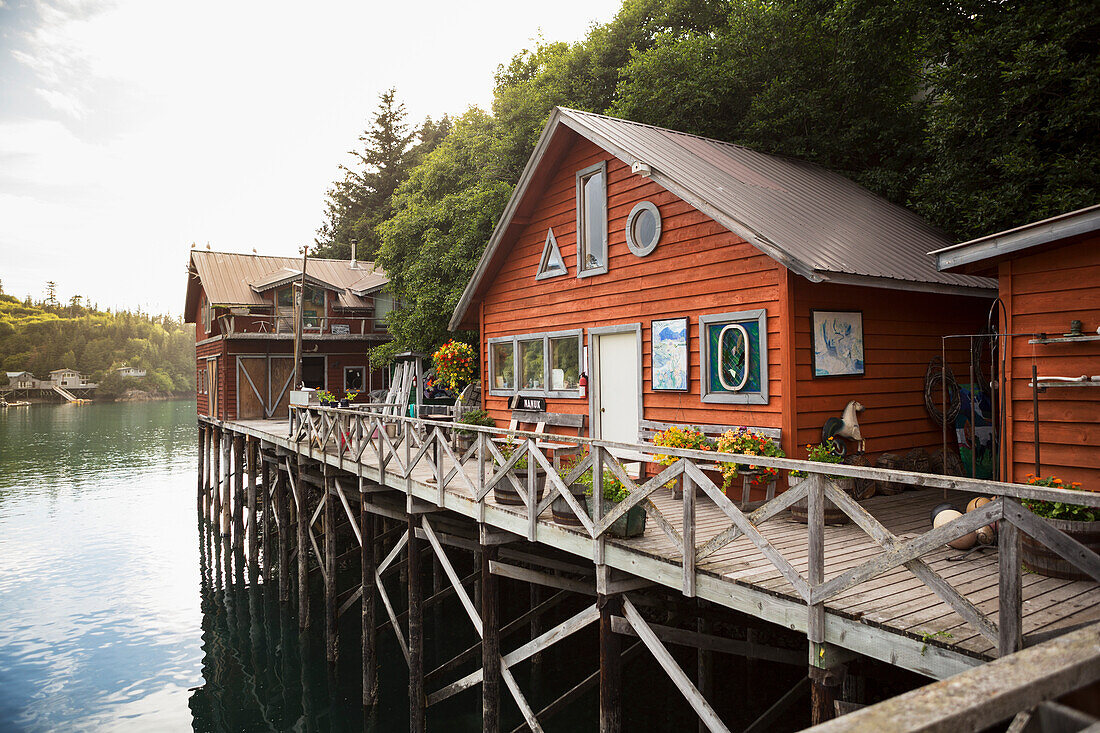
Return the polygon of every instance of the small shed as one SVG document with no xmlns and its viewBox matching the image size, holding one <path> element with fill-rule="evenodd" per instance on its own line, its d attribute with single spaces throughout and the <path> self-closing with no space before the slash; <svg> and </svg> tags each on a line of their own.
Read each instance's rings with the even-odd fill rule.
<svg viewBox="0 0 1100 733">
<path fill-rule="evenodd" d="M 996 277 L 1000 302 L 999 317 L 1004 380 L 1004 427 L 1000 458 L 1005 476 L 1022 483 L 1028 474 L 1060 477 L 1066 482 L 1077 481 L 1090 488 L 1100 488 L 1100 204 L 934 251 L 937 265 L 943 271 Z"/>
<path fill-rule="evenodd" d="M 819 166 L 701 137 L 560 107 L 553 112 L 450 321 L 450 329 L 479 329 L 486 407 L 500 425 L 510 421 L 509 399 L 516 395 L 544 397 L 548 412 L 586 414 L 592 436 L 635 443 L 654 424 L 751 426 L 779 435 L 787 455 L 804 456 L 806 444 L 819 442 L 826 419 L 840 416 L 851 399 L 867 408 L 860 418 L 869 453 L 939 447 L 942 433 L 926 412 L 922 393 L 929 360 L 941 353 L 943 335 L 978 329 L 984 321 L 997 284 L 988 278 L 938 271 L 927 252 L 951 241 L 916 215 Z M 963 371 L 969 357 L 961 343 L 951 343 L 948 361 Z"/>
</svg>

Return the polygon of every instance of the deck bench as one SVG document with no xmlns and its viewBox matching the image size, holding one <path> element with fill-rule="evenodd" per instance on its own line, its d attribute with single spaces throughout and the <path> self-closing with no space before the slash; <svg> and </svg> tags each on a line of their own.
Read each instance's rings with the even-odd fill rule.
<svg viewBox="0 0 1100 733">
<path fill-rule="evenodd" d="M 579 438 L 583 436 L 587 418 L 585 415 L 519 410 L 512 410 L 508 430 L 525 430 L 527 425 L 533 426 L 533 433 L 553 435 L 545 432 L 547 427 L 574 428 Z M 556 470 L 560 468 L 560 460 L 562 456 L 580 454 L 582 448 L 581 444 L 538 439 L 535 444 L 539 449 L 553 451 L 553 464 Z M 504 444 L 511 442 L 508 437 L 493 437 L 493 443 Z"/>
</svg>

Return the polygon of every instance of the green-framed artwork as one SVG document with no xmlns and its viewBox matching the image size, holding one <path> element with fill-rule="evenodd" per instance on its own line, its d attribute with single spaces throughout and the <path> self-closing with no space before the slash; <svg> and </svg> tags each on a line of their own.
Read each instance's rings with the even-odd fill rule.
<svg viewBox="0 0 1100 733">
<path fill-rule="evenodd" d="M 700 330 L 700 358 L 702 382 L 701 398 L 704 403 L 768 404 L 767 330 L 765 309 L 754 310 L 701 316 L 699 320 Z"/>
</svg>

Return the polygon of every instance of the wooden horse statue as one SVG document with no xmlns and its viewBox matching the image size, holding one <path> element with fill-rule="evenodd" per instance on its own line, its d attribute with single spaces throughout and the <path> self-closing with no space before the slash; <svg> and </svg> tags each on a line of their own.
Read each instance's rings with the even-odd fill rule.
<svg viewBox="0 0 1100 733">
<path fill-rule="evenodd" d="M 827 420 L 822 429 L 822 441 L 826 442 L 830 438 L 843 438 L 855 441 L 861 453 L 866 445 L 857 420 L 857 413 L 864 411 L 864 406 L 856 400 L 848 401 L 841 418 L 832 417 Z M 847 446 L 842 441 L 834 440 L 834 452 L 842 456 L 847 453 Z"/>
</svg>

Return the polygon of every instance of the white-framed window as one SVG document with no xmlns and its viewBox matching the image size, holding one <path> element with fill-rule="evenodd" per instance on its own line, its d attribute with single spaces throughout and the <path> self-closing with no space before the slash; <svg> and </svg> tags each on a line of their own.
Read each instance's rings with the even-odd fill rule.
<svg viewBox="0 0 1100 733">
<path fill-rule="evenodd" d="M 577 172 L 576 177 L 577 240 L 578 278 L 605 273 L 608 271 L 608 237 L 606 171 L 606 160 Z"/>
<path fill-rule="evenodd" d="M 575 398 L 579 397 L 579 381 L 583 348 L 582 330 L 525 334 L 489 339 L 490 394 L 505 396 L 519 394 L 538 396 Z"/>
<path fill-rule="evenodd" d="M 305 298 L 302 312 L 303 328 L 320 329 L 321 320 L 326 314 L 326 294 L 324 289 L 306 284 L 305 289 Z M 293 330 L 293 319 L 295 315 L 294 295 L 297 285 L 291 284 L 277 288 L 275 296 L 276 311 L 278 317 L 288 322 Z"/>
<path fill-rule="evenodd" d="M 377 330 L 388 330 L 388 316 L 395 308 L 395 300 L 391 294 L 382 292 L 376 292 L 373 298 L 375 326 Z"/>
<path fill-rule="evenodd" d="M 360 366 L 358 367 L 344 367 L 344 373 L 343 388 L 345 393 L 349 391 L 362 391 L 365 383 L 365 368 Z"/>
<path fill-rule="evenodd" d="M 699 316 L 699 347 L 702 383 L 701 398 L 704 403 L 768 404 L 768 374 L 766 309 Z"/>
<path fill-rule="evenodd" d="M 203 332 L 208 335 L 211 333 L 212 309 L 205 295 L 203 295 L 200 304 Z"/>
<path fill-rule="evenodd" d="M 662 223 L 660 213 L 656 205 L 649 201 L 643 201 L 634 206 L 627 218 L 625 231 L 627 246 L 633 254 L 639 257 L 643 257 L 653 252 L 659 241 L 662 230 Z"/>
</svg>

